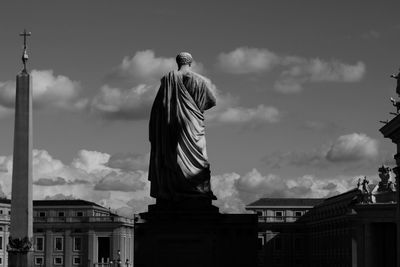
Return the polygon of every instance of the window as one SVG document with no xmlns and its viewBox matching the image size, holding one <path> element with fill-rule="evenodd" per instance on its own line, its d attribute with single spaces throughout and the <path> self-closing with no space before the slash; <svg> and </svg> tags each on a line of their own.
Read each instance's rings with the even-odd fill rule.
<svg viewBox="0 0 400 267">
<path fill-rule="evenodd" d="M 262 212 L 263 211 L 258 211 L 256 212 L 258 217 L 261 217 L 263 215 Z"/>
<path fill-rule="evenodd" d="M 81 257 L 79 256 L 74 256 L 73 259 L 73 264 L 76 265 L 80 265 L 81 263 Z"/>
<path fill-rule="evenodd" d="M 11 215 L 11 211 L 9 209 L 8 214 L 9 215 Z"/>
<path fill-rule="evenodd" d="M 39 213 L 39 217 L 45 217 L 46 216 L 46 212 L 42 211 L 40 212 Z"/>
<path fill-rule="evenodd" d="M 80 251 L 82 248 L 82 238 L 80 237 L 74 237 L 74 251 Z"/>
<path fill-rule="evenodd" d="M 35 260 L 34 261 L 35 265 L 40 265 L 41 267 L 44 263 L 44 257 L 35 257 Z"/>
<path fill-rule="evenodd" d="M 36 251 L 43 251 L 44 249 L 44 237 L 36 237 L 35 243 L 36 245 Z"/>
<path fill-rule="evenodd" d="M 0 231 L 3 231 L 3 227 L 0 227 Z"/>
<path fill-rule="evenodd" d="M 283 211 L 275 211 L 275 217 L 277 221 L 282 221 L 283 219 Z"/>
<path fill-rule="evenodd" d="M 0 210 L 0 214 L 3 214 L 3 210 L 1 208 Z"/>
<path fill-rule="evenodd" d="M 65 216 L 65 212 L 61 211 L 59 212 L 58 213 L 58 217 L 64 217 Z"/>
<path fill-rule="evenodd" d="M 63 257 L 61 256 L 55 256 L 54 259 L 54 264 L 57 265 L 62 265 L 63 263 Z"/>
<path fill-rule="evenodd" d="M 294 213 L 295 217 L 301 217 L 302 216 L 302 212 L 300 211 L 295 211 Z"/>
<path fill-rule="evenodd" d="M 63 237 L 55 237 L 55 241 L 54 246 L 55 251 L 62 251 L 63 249 Z"/>
<path fill-rule="evenodd" d="M 4 237 L 0 236 L 0 250 L 3 250 L 3 238 Z"/>
<path fill-rule="evenodd" d="M 3 264 L 2 257 L 0 257 L 0 265 L 2 265 Z"/>
<path fill-rule="evenodd" d="M 76 216 L 81 217 L 83 216 L 83 212 L 82 211 L 78 211 L 77 213 L 76 211 Z"/>
<path fill-rule="evenodd" d="M 261 250 L 263 248 L 264 242 L 264 237 L 263 236 L 259 236 L 258 239 L 258 250 Z"/>
</svg>

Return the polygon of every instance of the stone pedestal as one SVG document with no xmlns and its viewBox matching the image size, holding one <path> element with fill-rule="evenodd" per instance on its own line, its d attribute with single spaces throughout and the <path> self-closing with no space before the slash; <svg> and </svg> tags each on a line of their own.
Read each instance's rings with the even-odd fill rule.
<svg viewBox="0 0 400 267">
<path fill-rule="evenodd" d="M 226 267 L 247 267 L 256 266 L 257 262 L 257 216 L 253 214 L 220 214 L 217 208 L 211 205 L 211 201 L 185 201 L 184 204 L 159 203 L 149 206 L 149 212 L 141 214 L 135 225 L 135 250 L 134 267 L 164 267 L 171 266 L 178 267 L 182 266 L 199 267 Z"/>
</svg>

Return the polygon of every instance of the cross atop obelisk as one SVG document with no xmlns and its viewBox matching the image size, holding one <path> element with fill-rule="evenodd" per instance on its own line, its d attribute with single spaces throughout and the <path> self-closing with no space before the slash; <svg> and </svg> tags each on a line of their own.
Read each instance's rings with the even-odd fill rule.
<svg viewBox="0 0 400 267">
<path fill-rule="evenodd" d="M 8 254 L 8 267 L 33 267 L 33 251 L 32 247 L 33 229 L 33 214 L 32 191 L 32 85 L 31 77 L 26 68 L 26 64 L 28 57 L 26 50 L 26 37 L 32 35 L 25 30 L 20 35 L 24 37 L 24 48 L 22 58 L 24 68 L 21 72 L 17 74 L 16 82 L 15 117 L 14 140 L 13 167 L 12 180 L 11 205 L 11 213 L 10 234 L 7 248 Z"/>
<path fill-rule="evenodd" d="M 24 47 L 22 56 L 22 60 L 24 67 L 23 71 L 26 72 L 26 62 L 27 62 L 29 58 L 27 52 L 27 47 L 26 43 L 28 35 L 29 36 L 31 36 L 31 32 L 27 32 L 25 28 L 23 32 L 18 35 L 23 36 L 24 40 Z"/>
</svg>

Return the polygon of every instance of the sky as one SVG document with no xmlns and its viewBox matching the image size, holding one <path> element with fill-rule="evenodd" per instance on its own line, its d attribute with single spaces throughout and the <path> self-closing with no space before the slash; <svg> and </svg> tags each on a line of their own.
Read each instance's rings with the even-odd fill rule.
<svg viewBox="0 0 400 267">
<path fill-rule="evenodd" d="M 396 111 L 388 100 L 395 95 L 396 81 L 388 76 L 399 69 L 400 26 L 399 3 L 395 1 L 207 1 L 43 1 L 38 2 L 2 1 L 0 8 L 0 177 L 1 195 L 11 197 L 15 83 L 15 76 L 21 70 L 22 38 L 18 35 L 25 28 L 33 34 L 28 39 L 28 68 L 33 78 L 33 154 L 34 199 L 59 199 L 78 198 L 93 201 L 127 216 L 143 211 L 155 200 L 149 197 L 150 184 L 147 180 L 149 151 L 148 130 L 149 112 L 162 75 L 176 68 L 174 57 L 181 51 L 191 52 L 195 61 L 194 70 L 211 79 L 217 90 L 217 106 L 206 112 L 206 130 L 207 148 L 212 174 L 212 188 L 218 200 L 213 202 L 222 212 L 233 213 L 245 212 L 244 206 L 262 197 L 328 197 L 354 188 L 358 178 L 366 176 L 372 181 L 378 181 L 377 170 L 382 163 L 393 167 L 395 146 L 378 131 L 384 125 L 378 121 L 394 118 L 388 113 Z"/>
</svg>

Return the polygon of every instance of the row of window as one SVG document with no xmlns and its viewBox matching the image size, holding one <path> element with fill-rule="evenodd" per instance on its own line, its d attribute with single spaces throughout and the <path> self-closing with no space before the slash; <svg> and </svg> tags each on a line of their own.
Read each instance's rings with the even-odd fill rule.
<svg viewBox="0 0 400 267">
<path fill-rule="evenodd" d="M 284 211 L 274 211 L 274 216 L 278 218 L 284 217 Z M 294 215 L 292 216 L 296 217 L 300 217 L 305 213 L 302 211 L 294 211 Z M 257 215 L 259 216 L 263 216 L 263 211 L 257 211 Z"/>
<path fill-rule="evenodd" d="M 44 264 L 44 257 L 42 256 L 35 256 L 34 263 L 36 265 L 43 266 Z M 54 256 L 53 259 L 53 264 L 56 265 L 63 265 L 63 257 L 61 256 Z M 73 264 L 76 265 L 80 265 L 82 264 L 82 260 L 80 256 L 73 256 L 72 261 Z"/>
<path fill-rule="evenodd" d="M 47 212 L 45 211 L 39 211 L 38 214 L 39 217 L 45 217 L 47 216 Z M 82 211 L 76 211 L 75 214 L 75 216 L 80 217 L 84 216 L 84 212 Z M 63 211 L 58 211 L 57 214 L 58 217 L 65 217 L 65 212 Z"/>
<path fill-rule="evenodd" d="M 63 251 L 64 249 L 64 237 L 54 237 L 54 251 Z M 45 237 L 41 236 L 37 236 L 39 237 L 35 237 L 35 250 L 38 251 L 44 251 L 44 245 L 45 247 L 44 240 L 45 242 Z M 73 237 L 73 251 L 81 251 L 82 249 L 82 237 Z"/>
<path fill-rule="evenodd" d="M 6 214 L 1 208 L 0 210 L 0 215 Z M 7 213 L 9 216 L 11 213 L 11 212 L 9 209 Z"/>
</svg>

